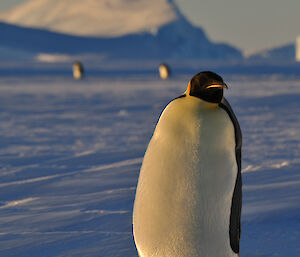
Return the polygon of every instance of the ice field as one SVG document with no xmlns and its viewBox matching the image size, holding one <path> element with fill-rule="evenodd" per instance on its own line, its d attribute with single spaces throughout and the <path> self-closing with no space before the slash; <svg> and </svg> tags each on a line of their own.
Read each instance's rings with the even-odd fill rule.
<svg viewBox="0 0 300 257">
<path fill-rule="evenodd" d="M 27 257 L 133 257 L 137 255 L 132 236 L 131 218 L 136 184 L 143 155 L 160 113 L 168 102 L 185 91 L 190 75 L 178 75 L 164 82 L 154 75 L 130 75 L 89 76 L 81 81 L 75 81 L 69 75 L 19 76 L 0 76 L 0 256 Z M 300 255 L 300 79 L 294 76 L 248 76 L 220 74 L 229 86 L 225 96 L 231 104 L 240 122 L 243 133 L 243 196 L 241 257 L 296 257 Z"/>
</svg>

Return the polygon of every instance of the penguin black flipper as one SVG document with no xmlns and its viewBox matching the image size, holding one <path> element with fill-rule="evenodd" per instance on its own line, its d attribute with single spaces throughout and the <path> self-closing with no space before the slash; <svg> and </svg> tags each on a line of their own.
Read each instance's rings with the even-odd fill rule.
<svg viewBox="0 0 300 257">
<path fill-rule="evenodd" d="M 236 144 L 235 149 L 236 158 L 238 170 L 232 201 L 231 209 L 229 230 L 230 240 L 230 244 L 233 251 L 238 254 L 239 252 L 240 237 L 241 229 L 241 217 L 242 195 L 242 189 L 241 166 L 241 158 L 242 136 L 240 126 L 236 117 L 230 105 L 224 97 L 219 106 L 227 112 L 234 126 L 235 134 L 235 140 Z"/>
</svg>

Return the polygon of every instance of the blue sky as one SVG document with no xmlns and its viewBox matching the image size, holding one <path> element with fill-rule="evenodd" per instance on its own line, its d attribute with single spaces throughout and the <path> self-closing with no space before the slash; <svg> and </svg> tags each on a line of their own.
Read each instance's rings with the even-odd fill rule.
<svg viewBox="0 0 300 257">
<path fill-rule="evenodd" d="M 250 0 L 252 1 L 239 0 L 175 0 L 183 14 L 194 24 L 203 28 L 211 39 L 215 41 L 227 42 L 239 48 L 247 53 L 251 53 L 263 49 L 275 47 L 294 42 L 296 37 L 300 34 L 300 17 L 299 13 L 300 7 L 300 0 Z M 29 0 L 0 0 L 0 11 L 12 7 L 20 3 L 28 1 Z"/>
</svg>

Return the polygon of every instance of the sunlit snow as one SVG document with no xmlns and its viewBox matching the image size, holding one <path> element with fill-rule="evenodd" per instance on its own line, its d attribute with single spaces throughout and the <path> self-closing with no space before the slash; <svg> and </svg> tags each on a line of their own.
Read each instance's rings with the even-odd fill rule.
<svg viewBox="0 0 300 257">
<path fill-rule="evenodd" d="M 143 155 L 161 111 L 168 102 L 185 91 L 190 75 L 177 75 L 163 82 L 158 76 L 146 75 L 87 76 L 84 80 L 76 81 L 70 76 L 4 76 L 0 77 L 0 220 L 0 256 L 41 256 L 45 257 L 64 256 L 132 257 L 137 255 L 133 240 L 131 218 L 136 184 Z M 235 111 L 243 130 L 243 197 L 241 257 L 270 256 L 292 257 L 300 256 L 300 176 L 299 172 L 300 156 L 300 80 L 294 77 L 266 76 L 237 76 L 221 74 L 229 87 L 225 94 Z"/>
</svg>

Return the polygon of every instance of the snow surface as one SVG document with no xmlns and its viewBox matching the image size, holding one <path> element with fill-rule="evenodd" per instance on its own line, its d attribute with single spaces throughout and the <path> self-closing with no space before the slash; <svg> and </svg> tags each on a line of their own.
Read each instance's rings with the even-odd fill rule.
<svg viewBox="0 0 300 257">
<path fill-rule="evenodd" d="M 161 110 L 173 98 L 184 92 L 190 75 L 179 75 L 165 81 L 151 75 L 123 76 L 89 76 L 83 81 L 75 81 L 69 76 L 0 76 L 0 136 L 1 140 L 0 159 L 0 256 L 22 256 L 40 257 L 69 256 L 132 257 L 137 255 L 132 236 L 131 217 L 136 184 L 143 155 Z M 300 256 L 300 175 L 299 171 L 300 157 L 300 80 L 292 77 L 270 76 L 225 76 L 224 77 L 230 88 L 225 94 L 235 110 L 243 131 L 243 197 L 241 257 L 269 256 L 291 257 Z"/>
<path fill-rule="evenodd" d="M 34 59 L 35 58 L 35 54 L 30 53 L 29 51 L 23 50 L 7 47 L 0 46 L 0 56 L 2 64 L 3 62 L 4 61 L 12 61 L 10 60 L 18 61 Z"/>
</svg>

